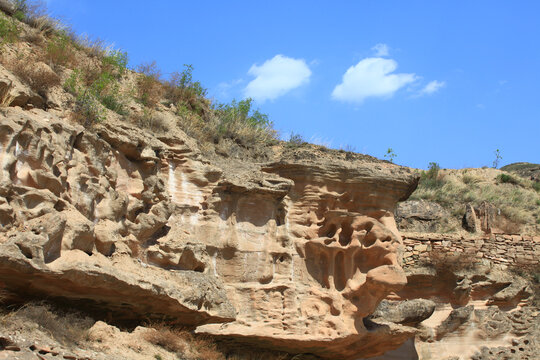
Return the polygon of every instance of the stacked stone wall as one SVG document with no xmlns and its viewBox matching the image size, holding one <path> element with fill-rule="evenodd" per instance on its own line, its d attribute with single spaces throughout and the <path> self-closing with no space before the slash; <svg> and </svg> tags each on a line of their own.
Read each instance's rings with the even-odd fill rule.
<svg viewBox="0 0 540 360">
<path fill-rule="evenodd" d="M 513 235 L 503 234 L 494 234 L 469 237 L 441 234 L 402 233 L 405 249 L 403 260 L 404 267 L 409 267 L 426 263 L 432 262 L 433 258 L 441 259 L 446 257 L 458 262 L 481 262 L 485 260 L 499 264 L 528 266 L 540 264 L 540 236 Z"/>
</svg>

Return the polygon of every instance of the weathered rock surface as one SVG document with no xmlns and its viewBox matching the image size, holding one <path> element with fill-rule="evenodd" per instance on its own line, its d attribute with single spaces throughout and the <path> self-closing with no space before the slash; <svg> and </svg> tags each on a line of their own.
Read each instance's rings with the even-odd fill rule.
<svg viewBox="0 0 540 360">
<path fill-rule="evenodd" d="M 1 109 L 0 132 L 0 276 L 3 286 L 18 292 L 89 301 L 120 314 L 165 316 L 185 324 L 208 324 L 199 327 L 197 332 L 297 353 L 308 352 L 324 357 L 344 359 L 373 356 L 399 346 L 415 333 L 413 328 L 379 319 L 366 323 L 362 320 L 373 312 L 381 300 L 403 288 L 407 279 L 400 265 L 402 241 L 396 227 L 393 214 L 396 203 L 407 198 L 417 185 L 417 176 L 407 169 L 365 157 L 351 160 L 315 156 L 311 153 L 277 154 L 266 164 L 240 163 L 204 159 L 191 140 L 179 131 L 157 138 L 125 123 L 106 123 L 88 131 L 40 110 L 23 111 L 16 108 Z"/>
<path fill-rule="evenodd" d="M 97 305 L 102 304 L 114 311 L 118 316 L 167 316 L 187 325 L 234 320 L 235 312 L 226 295 L 223 282 L 211 274 L 200 271 L 168 271 L 167 267 L 153 266 L 143 257 L 148 241 L 159 231 L 163 231 L 174 206 L 168 200 L 166 194 L 159 191 L 163 184 L 155 179 L 155 166 L 133 164 L 126 168 L 119 164 L 130 165 L 124 156 L 94 134 L 50 118 L 45 112 L 28 113 L 12 109 L 3 110 L 0 126 L 0 159 L 1 169 L 0 192 L 3 205 L 2 230 L 0 241 L 0 278 L 4 286 L 22 293 L 88 300 Z M 129 214 L 130 207 L 140 206 Z"/>
<path fill-rule="evenodd" d="M 395 217 L 400 230 L 404 231 L 421 232 L 432 232 L 436 231 L 439 224 L 443 219 L 449 216 L 449 212 L 440 205 L 436 203 L 423 200 L 409 200 L 398 203 L 395 212 Z"/>
<path fill-rule="evenodd" d="M 468 231 L 472 233 L 476 233 L 481 231 L 481 228 L 480 221 L 476 215 L 475 211 L 472 205 L 470 203 L 466 205 L 466 207 L 465 212 L 462 223 L 463 227 Z"/>
<path fill-rule="evenodd" d="M 406 268 L 408 283 L 391 301 L 384 300 L 372 316 L 386 318 L 399 323 L 401 319 L 399 309 L 410 302 L 432 300 L 435 304 L 435 312 L 416 325 L 412 324 L 417 329 L 415 344 L 416 352 L 419 360 L 440 358 L 475 359 L 496 359 L 495 354 L 503 355 L 510 359 L 532 359 L 539 354 L 538 345 L 532 340 L 538 336 L 539 312 L 531 303 L 531 290 L 529 284 L 521 278 L 506 270 L 504 266 L 489 264 L 465 268 L 449 266 L 418 265 Z M 402 346 L 400 354 L 410 358 L 412 353 L 408 348 Z M 391 352 L 388 357 L 382 356 L 381 360 L 393 359 Z M 419 310 L 421 306 L 413 308 Z"/>
<path fill-rule="evenodd" d="M 35 107 L 40 108 L 46 103 L 43 98 L 32 90 L 26 85 L 21 82 L 18 78 L 0 64 L 0 106 L 17 106 L 27 108 L 31 108 Z"/>
<path fill-rule="evenodd" d="M 375 319 L 380 318 L 395 323 L 411 325 L 417 325 L 424 320 L 430 317 L 435 310 L 436 302 L 425 299 L 414 299 L 400 302 L 396 302 L 385 300 L 382 301 L 370 318 Z"/>
</svg>

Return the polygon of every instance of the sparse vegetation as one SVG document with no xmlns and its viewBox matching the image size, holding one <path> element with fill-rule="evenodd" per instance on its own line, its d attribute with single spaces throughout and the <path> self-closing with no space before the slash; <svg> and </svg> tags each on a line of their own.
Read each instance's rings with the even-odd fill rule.
<svg viewBox="0 0 540 360">
<path fill-rule="evenodd" d="M 500 160 L 502 160 L 502 158 L 501 154 L 500 149 L 496 149 L 494 153 L 495 156 L 495 160 L 493 162 L 493 166 L 496 170 L 499 166 Z"/>
<path fill-rule="evenodd" d="M 171 75 L 170 80 L 165 83 L 165 98 L 167 99 L 177 106 L 178 109 L 186 109 L 195 113 L 201 116 L 205 113 L 203 112 L 208 109 L 209 102 L 205 97 L 207 94 L 207 90 L 203 87 L 199 81 L 194 81 L 192 76 L 193 66 L 191 65 L 184 65 L 184 69 L 181 73 L 175 72 Z"/>
<path fill-rule="evenodd" d="M 144 339 L 149 342 L 153 344 L 161 347 L 171 352 L 181 352 L 185 349 L 186 345 L 185 346 L 186 338 L 191 338 L 191 334 L 184 330 L 173 329 L 162 324 L 154 324 L 144 334 Z"/>
<path fill-rule="evenodd" d="M 295 148 L 300 146 L 304 144 L 306 142 L 305 141 L 301 135 L 293 132 L 291 132 L 288 140 L 286 146 L 291 148 Z"/>
<path fill-rule="evenodd" d="M 3 327 L 22 329 L 29 323 L 37 324 L 39 328 L 50 334 L 55 340 L 64 345 L 70 346 L 80 344 L 86 340 L 87 332 L 90 327 L 94 324 L 94 320 L 80 313 L 69 310 L 61 310 L 45 302 L 29 302 L 18 307 L 14 307 L 7 311 L 5 309 L 0 318 L 0 322 Z"/>
<path fill-rule="evenodd" d="M 246 99 L 241 101 L 234 100 L 229 104 L 217 104 L 207 109 L 202 116 L 191 110 L 186 106 L 180 106 L 176 114 L 181 118 L 178 122 L 178 126 L 191 136 L 204 143 L 217 143 L 225 139 L 234 141 L 239 146 L 247 148 L 262 145 L 266 145 L 276 140 L 276 132 L 272 129 L 272 124 L 267 115 L 252 109 L 252 99 Z"/>
<path fill-rule="evenodd" d="M 507 183 L 519 185 L 520 183 L 518 179 L 509 174 L 503 173 L 502 173 L 497 176 L 497 181 L 500 183 Z"/>
<path fill-rule="evenodd" d="M 61 81 L 59 76 L 44 65 L 42 66 L 26 59 L 18 59 L 8 64 L 8 68 L 24 82 L 30 86 L 35 92 L 44 97 L 46 93 L 52 87 L 60 85 Z"/>
<path fill-rule="evenodd" d="M 218 350 L 216 344 L 210 339 L 204 336 L 196 335 L 185 329 L 171 327 L 163 323 L 149 324 L 149 329 L 144 333 L 143 338 L 151 344 L 159 346 L 168 351 L 175 353 L 183 358 L 195 360 L 203 359 L 208 360 L 225 360 L 224 354 Z"/>
<path fill-rule="evenodd" d="M 237 138 L 245 145 L 262 140 L 273 137 L 272 122 L 268 119 L 268 115 L 261 113 L 258 109 L 253 110 L 253 100 L 249 98 L 239 101 L 234 100 L 229 104 L 218 104 L 213 107 L 216 117 L 220 120 L 217 129 L 217 135 L 233 139 Z"/>
<path fill-rule="evenodd" d="M 391 163 L 393 163 L 395 158 L 398 157 L 392 148 L 388 148 L 386 154 L 385 152 L 384 158 L 390 162 Z"/>
<path fill-rule="evenodd" d="M 143 128 L 148 129 L 156 133 L 164 133 L 170 130 L 169 125 L 163 115 L 151 109 L 146 108 L 143 110 L 143 114 L 134 117 L 135 122 L 139 127 Z"/>
<path fill-rule="evenodd" d="M 484 169 L 442 170 L 435 166 L 431 166 L 429 170 L 421 174 L 421 180 L 417 189 L 411 196 L 411 200 L 423 199 L 438 203 L 448 210 L 455 218 L 456 223 L 461 221 L 466 202 L 478 207 L 484 200 L 497 207 L 503 215 L 511 221 L 519 225 L 536 223 L 540 217 L 537 201 L 540 200 L 540 194 L 534 190 L 532 181 L 503 173 L 498 170 L 488 168 Z M 505 176 L 511 176 L 510 180 Z"/>
<path fill-rule="evenodd" d="M 6 43 L 10 43 L 14 42 L 19 38 L 20 34 L 20 30 L 13 18 L 9 18 L 0 11 L 0 46 Z"/>
<path fill-rule="evenodd" d="M 103 107 L 99 100 L 91 90 L 84 86 L 83 75 L 80 70 L 74 70 L 64 84 L 64 88 L 73 95 L 75 96 L 75 108 L 73 115 L 74 120 L 86 127 L 89 127 L 104 120 L 105 114 Z"/>
<path fill-rule="evenodd" d="M 71 38 L 68 35 L 65 31 L 59 31 L 49 40 L 46 49 L 47 57 L 50 66 L 57 70 L 59 66 L 76 66 L 75 57 L 75 53 Z"/>
<path fill-rule="evenodd" d="M 438 163 L 434 162 L 429 162 L 429 166 L 427 171 L 422 171 L 420 179 L 420 185 L 427 188 L 436 188 L 442 186 L 443 182 L 439 175 L 440 167 Z"/>
<path fill-rule="evenodd" d="M 139 65 L 137 69 L 139 76 L 137 82 L 137 98 L 143 105 L 154 109 L 161 99 L 164 89 L 161 80 L 161 73 L 155 61 Z"/>
</svg>

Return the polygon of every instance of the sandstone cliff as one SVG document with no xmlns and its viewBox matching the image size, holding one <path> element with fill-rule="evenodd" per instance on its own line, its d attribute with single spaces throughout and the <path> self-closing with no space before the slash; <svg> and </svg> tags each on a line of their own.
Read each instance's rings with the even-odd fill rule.
<svg viewBox="0 0 540 360">
<path fill-rule="evenodd" d="M 375 355 L 410 335 L 407 329 L 392 328 L 370 333 L 362 322 L 389 293 L 399 290 L 406 282 L 400 263 L 399 249 L 402 243 L 392 215 L 396 202 L 407 197 L 414 189 L 417 179 L 408 169 L 372 160 L 340 161 L 277 158 L 269 163 L 253 164 L 229 173 L 200 155 L 195 145 L 180 132 L 160 137 L 142 133 L 135 127 L 120 123 L 109 123 L 87 130 L 39 110 L 29 111 L 8 107 L 3 110 L 0 133 L 2 173 L 2 230 L 0 272 L 4 286 L 13 291 L 35 295 L 91 300 L 92 306 L 108 308 L 117 316 L 146 317 L 165 315 L 171 320 L 183 324 L 228 323 L 202 326 L 196 331 L 220 336 L 240 339 L 295 352 L 307 351 L 328 356 L 354 357 L 358 354 Z"/>
</svg>

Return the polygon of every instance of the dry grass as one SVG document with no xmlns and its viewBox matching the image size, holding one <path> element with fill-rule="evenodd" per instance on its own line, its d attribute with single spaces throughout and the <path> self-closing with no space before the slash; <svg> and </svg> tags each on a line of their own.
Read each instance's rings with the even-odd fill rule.
<svg viewBox="0 0 540 360">
<path fill-rule="evenodd" d="M 231 139 L 239 145 L 246 147 L 256 147 L 262 145 L 266 145 L 276 140 L 276 131 L 270 128 L 255 127 L 239 119 L 231 119 L 225 122 L 218 112 L 213 111 L 202 117 L 192 112 L 185 108 L 180 108 L 177 113 L 179 117 L 178 126 L 189 135 L 202 142 L 216 143 L 225 138 Z"/>
<path fill-rule="evenodd" d="M 162 324 L 154 324 L 149 330 L 145 332 L 143 338 L 150 343 L 154 345 L 160 346 L 168 351 L 176 353 L 183 352 L 186 346 L 186 339 L 192 336 L 186 330 L 176 330 L 168 327 Z"/>
<path fill-rule="evenodd" d="M 66 32 L 61 31 L 52 36 L 47 45 L 46 50 L 46 55 L 50 66 L 57 71 L 60 66 L 72 68 L 76 68 L 78 64 L 76 53 L 72 40 Z"/>
<path fill-rule="evenodd" d="M 47 333 L 57 341 L 65 345 L 76 345 L 85 341 L 87 337 L 88 331 L 95 321 L 94 320 L 74 311 L 64 311 L 56 309 L 52 306 L 44 302 L 30 302 L 25 304 L 21 307 L 3 314 L 1 321 L 3 326 L 7 328 L 16 328 L 23 329 L 28 327 L 32 324 L 38 324 L 39 328 Z"/>
<path fill-rule="evenodd" d="M 10 103 L 14 100 L 14 96 L 10 94 L 11 88 L 11 86 L 6 86 L 4 87 L 0 87 L 0 107 L 4 107 L 9 106 Z"/>
<path fill-rule="evenodd" d="M 6 64 L 8 69 L 12 71 L 16 75 L 33 90 L 43 97 L 49 89 L 55 86 L 59 86 L 61 82 L 59 76 L 48 68 L 45 64 L 36 63 L 36 59 L 25 58 L 27 59 L 18 59 Z"/>
<path fill-rule="evenodd" d="M 540 218 L 540 212 L 537 204 L 540 200 L 540 194 L 534 190 L 533 183 L 529 180 L 521 178 L 511 182 L 501 182 L 500 175 L 504 173 L 499 170 L 489 168 L 482 169 L 440 170 L 439 179 L 436 185 L 420 183 L 418 188 L 411 196 L 410 200 L 421 199 L 437 202 L 447 209 L 455 216 L 459 218 L 463 215 L 466 203 L 470 203 L 474 206 L 479 206 L 484 200 L 499 208 L 504 216 L 516 224 L 534 225 Z"/>
<path fill-rule="evenodd" d="M 171 130 L 169 124 L 162 114 L 153 110 L 145 108 L 142 114 L 136 115 L 133 119 L 136 125 L 141 128 L 148 129 L 155 133 L 165 133 Z"/>
<path fill-rule="evenodd" d="M 148 331 L 144 333 L 143 338 L 148 342 L 154 345 L 159 346 L 168 351 L 182 356 L 182 358 L 190 360 L 225 360 L 225 355 L 217 349 L 217 346 L 212 339 L 202 336 L 196 335 L 185 329 L 171 327 L 163 323 L 155 323 L 150 325 Z"/>
<path fill-rule="evenodd" d="M 153 108 L 160 102 L 164 91 L 163 86 L 160 80 L 161 78 L 161 73 L 155 61 L 139 65 L 137 71 L 140 73 L 137 82 L 137 96 L 143 105 Z"/>
</svg>

